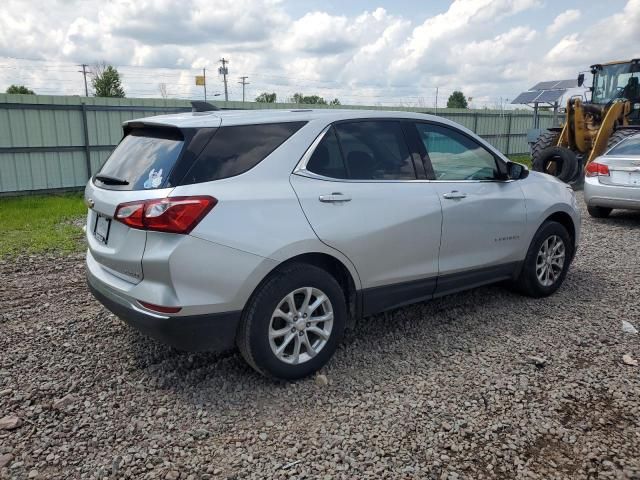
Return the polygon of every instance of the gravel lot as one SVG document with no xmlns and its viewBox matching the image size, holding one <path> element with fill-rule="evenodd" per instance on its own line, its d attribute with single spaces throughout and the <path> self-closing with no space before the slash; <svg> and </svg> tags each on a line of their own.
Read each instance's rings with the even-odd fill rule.
<svg viewBox="0 0 640 480">
<path fill-rule="evenodd" d="M 222 355 L 181 353 L 141 336 L 116 319 L 91 298 L 85 286 L 82 257 L 29 257 L 0 263 L 0 419 L 6 429 L 0 429 L 0 478 L 146 478 L 175 479 L 226 478 L 640 478 L 640 367 L 624 365 L 623 354 L 640 360 L 640 335 L 622 332 L 623 319 L 640 328 L 640 213 L 615 212 L 609 220 L 596 221 L 584 216 L 582 244 L 563 289 L 544 301 L 523 298 L 498 287 L 487 287 L 367 319 L 356 326 L 324 372 L 329 384 L 313 378 L 293 383 L 274 383 L 255 374 L 236 353 Z"/>
</svg>

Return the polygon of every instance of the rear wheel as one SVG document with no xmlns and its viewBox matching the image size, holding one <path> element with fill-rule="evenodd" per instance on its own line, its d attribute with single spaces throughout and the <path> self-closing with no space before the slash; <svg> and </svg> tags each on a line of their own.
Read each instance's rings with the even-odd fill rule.
<svg viewBox="0 0 640 480">
<path fill-rule="evenodd" d="M 516 286 L 521 293 L 534 297 L 543 297 L 548 296 L 555 292 L 562 284 L 573 256 L 573 242 L 565 227 L 560 223 L 552 221 L 547 221 L 539 229 L 534 236 L 527 253 L 520 275 L 516 281 Z"/>
<path fill-rule="evenodd" d="M 563 182 L 570 182 L 578 174 L 578 161 L 575 153 L 567 148 L 554 146 L 548 148 L 541 152 L 533 162 L 533 170 L 551 175 L 556 177 Z"/>
<path fill-rule="evenodd" d="M 331 357 L 342 339 L 347 317 L 345 296 L 339 284 L 329 273 L 315 266 L 304 264 L 294 264 L 274 273 L 258 290 L 247 305 L 238 333 L 237 342 L 241 353 L 247 362 L 261 374 L 272 377 L 291 380 L 307 376 L 324 366 Z"/>
<path fill-rule="evenodd" d="M 589 215 L 595 218 L 605 218 L 609 216 L 612 211 L 612 208 L 603 207 L 595 206 L 588 206 L 587 208 Z"/>
<path fill-rule="evenodd" d="M 607 144 L 607 150 L 612 148 L 623 140 L 628 137 L 639 133 L 639 129 L 619 129 L 614 132 L 610 137 Z"/>
</svg>

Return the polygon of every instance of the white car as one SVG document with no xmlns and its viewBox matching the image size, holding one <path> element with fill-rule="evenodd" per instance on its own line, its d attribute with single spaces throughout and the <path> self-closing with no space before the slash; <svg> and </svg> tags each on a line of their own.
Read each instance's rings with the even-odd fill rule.
<svg viewBox="0 0 640 480">
<path fill-rule="evenodd" d="M 639 134 L 627 137 L 604 154 L 588 164 L 585 170 L 584 198 L 590 215 L 597 218 L 606 218 L 614 208 L 640 210 L 640 130 Z"/>
<path fill-rule="evenodd" d="M 88 253 L 86 259 L 89 285 L 96 298 L 131 325 L 171 345 L 188 350 L 225 350 L 237 344 L 246 361 L 264 375 L 290 379 L 306 376 L 322 367 L 332 356 L 350 322 L 375 313 L 494 282 L 510 280 L 524 293 L 538 298 L 553 293 L 564 281 L 580 236 L 580 217 L 573 191 L 560 181 L 513 163 L 471 131 L 442 118 L 414 113 L 346 110 L 204 111 L 127 121 L 122 141 L 86 188 Z"/>
</svg>

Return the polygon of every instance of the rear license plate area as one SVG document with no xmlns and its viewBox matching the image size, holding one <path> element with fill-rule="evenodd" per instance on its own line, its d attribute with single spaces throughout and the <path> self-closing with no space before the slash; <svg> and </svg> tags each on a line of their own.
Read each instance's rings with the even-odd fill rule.
<svg viewBox="0 0 640 480">
<path fill-rule="evenodd" d="M 107 244 L 110 229 L 111 219 L 98 214 L 96 216 L 96 221 L 94 227 L 94 235 L 101 243 Z"/>
<path fill-rule="evenodd" d="M 640 172 L 619 171 L 611 170 L 611 179 L 613 183 L 621 185 L 636 186 L 640 186 Z"/>
</svg>

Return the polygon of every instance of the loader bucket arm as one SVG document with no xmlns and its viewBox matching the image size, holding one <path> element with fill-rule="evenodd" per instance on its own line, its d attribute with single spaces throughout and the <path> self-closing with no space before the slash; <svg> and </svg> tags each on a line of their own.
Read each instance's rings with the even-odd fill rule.
<svg viewBox="0 0 640 480">
<path fill-rule="evenodd" d="M 604 153 L 606 149 L 608 141 L 612 134 L 617 121 L 624 125 L 626 124 L 626 117 L 629 113 L 632 105 L 628 102 L 616 102 L 611 105 L 602 121 L 600 128 L 594 142 L 590 153 L 585 163 L 585 167 L 596 158 Z"/>
</svg>

